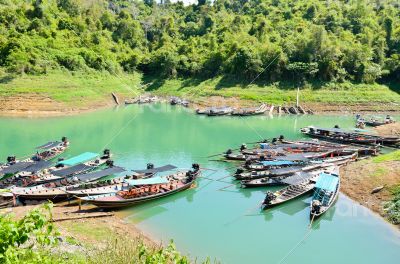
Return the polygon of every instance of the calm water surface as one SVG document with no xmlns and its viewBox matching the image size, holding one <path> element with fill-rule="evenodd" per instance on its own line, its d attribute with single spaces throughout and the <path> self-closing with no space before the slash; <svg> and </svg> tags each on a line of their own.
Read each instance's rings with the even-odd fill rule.
<svg viewBox="0 0 400 264">
<path fill-rule="evenodd" d="M 159 167 L 168 163 L 187 168 L 195 161 L 208 170 L 203 173 L 204 178 L 197 180 L 197 187 L 170 197 L 124 210 L 120 213 L 128 221 L 136 224 L 146 235 L 165 242 L 174 239 L 178 249 L 194 258 L 203 259 L 208 256 L 225 263 L 400 263 L 400 233 L 364 208 L 342 195 L 334 207 L 309 229 L 309 196 L 261 213 L 257 207 L 264 197 L 265 189 L 242 190 L 234 185 L 221 190 L 234 182 L 227 176 L 234 171 L 233 164 L 211 161 L 205 157 L 239 145 L 244 142 L 251 142 L 284 134 L 287 138 L 294 139 L 303 138 L 298 132 L 301 127 L 313 124 L 330 127 L 337 124 L 344 128 L 354 127 L 354 120 L 352 116 L 254 117 L 248 118 L 232 117 L 210 118 L 194 115 L 191 110 L 160 104 L 152 106 L 129 106 L 70 117 L 38 119 L 0 118 L 0 157 L 3 161 L 8 154 L 29 155 L 34 147 L 48 140 L 58 139 L 65 135 L 71 140 L 71 147 L 65 155 L 69 157 L 85 151 L 100 151 L 108 146 L 115 154 L 115 163 L 129 169 L 142 168 L 150 161 Z"/>
</svg>

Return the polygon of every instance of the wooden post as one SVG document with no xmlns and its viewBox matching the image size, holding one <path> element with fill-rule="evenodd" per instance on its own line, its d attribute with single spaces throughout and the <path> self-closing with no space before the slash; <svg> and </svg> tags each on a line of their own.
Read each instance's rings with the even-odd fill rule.
<svg viewBox="0 0 400 264">
<path fill-rule="evenodd" d="M 80 212 L 81 210 L 81 199 L 79 199 L 78 202 L 79 208 L 78 206 Z"/>
</svg>

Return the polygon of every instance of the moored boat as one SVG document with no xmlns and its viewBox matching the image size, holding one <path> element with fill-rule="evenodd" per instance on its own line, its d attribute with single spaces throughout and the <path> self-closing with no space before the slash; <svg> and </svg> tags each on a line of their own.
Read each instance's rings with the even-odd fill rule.
<svg viewBox="0 0 400 264">
<path fill-rule="evenodd" d="M 328 210 L 333 204 L 336 200 L 338 196 L 340 188 L 340 182 L 339 171 L 337 170 L 331 173 L 321 173 L 315 185 L 314 190 L 314 194 L 312 200 L 310 204 L 310 217 L 313 219 L 320 216 Z"/>
<path fill-rule="evenodd" d="M 267 105 L 264 104 L 260 105 L 261 106 L 250 108 L 241 108 L 233 110 L 231 114 L 233 115 L 240 116 L 245 116 L 260 115 L 264 114 L 267 110 L 268 109 Z"/>
<path fill-rule="evenodd" d="M 193 172 L 192 170 L 186 173 L 181 179 L 175 180 L 165 184 L 157 184 L 149 186 L 144 186 L 136 188 L 134 187 L 128 190 L 110 194 L 103 195 L 99 195 L 84 197 L 80 198 L 81 200 L 92 204 L 102 208 L 119 208 L 131 206 L 148 201 L 164 197 L 190 188 L 196 179 L 200 172 L 200 167 L 196 164 L 194 167 Z"/>
</svg>

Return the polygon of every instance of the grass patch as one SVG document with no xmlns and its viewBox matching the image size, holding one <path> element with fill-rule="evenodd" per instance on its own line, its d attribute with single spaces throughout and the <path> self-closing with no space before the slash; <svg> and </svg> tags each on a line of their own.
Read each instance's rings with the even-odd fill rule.
<svg viewBox="0 0 400 264">
<path fill-rule="evenodd" d="M 210 96 L 237 97 L 244 99 L 256 101 L 262 101 L 277 104 L 281 104 L 292 103 L 296 101 L 297 88 L 293 83 L 287 82 L 288 83 L 281 82 L 261 84 L 254 84 L 249 86 L 245 83 L 240 82 L 228 77 L 218 77 L 210 79 L 202 80 L 190 78 L 186 79 L 175 79 L 165 80 L 154 78 L 146 77 L 143 82 L 149 84 L 147 90 L 160 95 L 174 95 L 194 98 Z M 300 100 L 304 102 L 311 102 L 341 104 L 373 103 L 374 102 L 379 103 L 400 102 L 400 94 L 386 85 L 376 84 L 331 83 L 322 83 L 316 82 L 307 85 L 300 90 Z"/>
<path fill-rule="evenodd" d="M 376 163 L 380 163 L 390 161 L 400 161 L 400 150 L 397 150 L 395 151 L 375 157 L 371 160 Z"/>
<path fill-rule="evenodd" d="M 96 241 L 106 241 L 109 237 L 112 232 L 112 230 L 106 227 L 101 227 L 101 228 L 94 226 L 90 223 L 86 222 L 81 222 L 77 223 L 71 222 L 69 223 L 64 223 L 63 226 L 69 232 L 76 236 L 80 235 L 86 237 L 91 240 Z"/>
<path fill-rule="evenodd" d="M 374 177 L 378 178 L 383 176 L 384 175 L 388 172 L 386 168 L 382 167 L 377 167 L 379 168 L 376 168 L 374 172 L 371 176 Z"/>
<path fill-rule="evenodd" d="M 94 72 L 90 73 L 84 72 L 69 72 L 60 71 L 49 73 L 45 75 L 22 75 L 10 78 L 6 81 L 0 82 L 0 97 L 24 95 L 25 94 L 36 94 L 50 97 L 52 99 L 70 105 L 77 106 L 84 105 L 90 102 L 100 101 L 107 97 L 109 98 L 111 92 L 126 96 L 134 96 L 138 94 L 141 80 L 141 75 L 137 74 L 120 74 L 118 77 L 105 72 Z M 4 79 L 7 76 L 0 76 L 0 79 Z"/>
<path fill-rule="evenodd" d="M 47 96 L 54 100 L 74 106 L 81 106 L 91 102 L 99 101 L 109 98 L 111 92 L 115 92 L 119 95 L 133 97 L 142 92 L 141 83 L 145 83 L 146 91 L 165 96 L 175 95 L 195 99 L 210 96 L 235 97 L 246 100 L 259 101 L 282 105 L 296 102 L 297 86 L 290 82 L 262 83 L 247 85 L 247 83 L 228 76 L 208 79 L 187 78 L 183 79 L 162 79 L 152 76 L 144 76 L 138 73 L 132 74 L 126 74 L 122 73 L 117 76 L 104 72 L 81 72 L 56 71 L 43 75 L 24 75 L 12 76 L 0 71 L 0 97 L 28 94 L 37 94 Z M 300 90 L 300 101 L 305 102 L 328 103 L 334 104 L 383 103 L 400 103 L 400 95 L 396 89 L 392 89 L 388 86 L 379 84 L 328 83 L 314 82 L 307 85 Z"/>
<path fill-rule="evenodd" d="M 397 185 L 390 188 L 390 192 L 392 193 L 393 197 L 393 199 L 389 202 L 385 203 L 384 208 L 387 214 L 387 216 L 388 220 L 394 224 L 400 224 L 400 185 Z"/>
</svg>

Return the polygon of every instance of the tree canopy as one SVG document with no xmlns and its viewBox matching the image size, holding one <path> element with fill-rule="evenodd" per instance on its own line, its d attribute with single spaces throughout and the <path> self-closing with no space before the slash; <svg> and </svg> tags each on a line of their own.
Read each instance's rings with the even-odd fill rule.
<svg viewBox="0 0 400 264">
<path fill-rule="evenodd" d="M 244 80 L 278 81 L 283 79 L 334 81 L 350 81 L 372 83 L 378 80 L 400 80 L 400 8 L 398 2 L 389 0 L 375 1 L 359 0 L 355 1 L 287 0 L 230 0 L 200 1 L 196 4 L 185 6 L 180 2 L 176 3 L 166 0 L 160 1 L 112 0 L 34 0 L 30 1 L 0 0 L 0 67 L 12 73 L 43 74 L 52 69 L 64 68 L 71 71 L 108 71 L 112 73 L 140 71 L 145 74 L 159 75 L 166 78 L 181 77 L 195 77 L 208 78 L 220 75 L 231 75 Z"/>
</svg>

